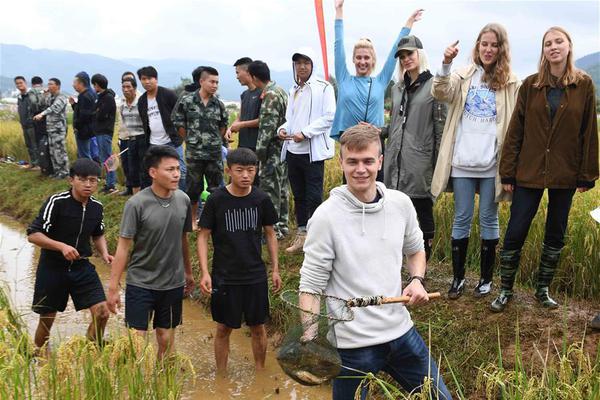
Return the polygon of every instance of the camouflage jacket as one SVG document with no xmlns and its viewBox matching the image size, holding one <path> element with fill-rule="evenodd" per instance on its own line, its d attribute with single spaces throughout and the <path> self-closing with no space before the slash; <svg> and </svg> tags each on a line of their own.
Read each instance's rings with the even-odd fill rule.
<svg viewBox="0 0 600 400">
<path fill-rule="evenodd" d="M 221 130 L 227 127 L 228 121 L 228 114 L 223 103 L 217 97 L 212 96 L 205 107 L 197 90 L 195 93 L 183 96 L 179 100 L 179 104 L 173 111 L 171 118 L 176 129 L 183 128 L 186 130 L 186 158 L 193 160 L 211 160 L 222 159 L 221 148 L 223 142 Z"/>
<path fill-rule="evenodd" d="M 262 103 L 260 109 L 258 135 L 256 146 L 256 153 L 258 158 L 261 163 L 265 163 L 269 157 L 275 154 L 279 157 L 282 146 L 282 142 L 277 135 L 277 130 L 285 121 L 285 117 L 287 105 L 287 93 L 272 80 L 263 90 L 261 97 Z"/>
<path fill-rule="evenodd" d="M 47 130 L 60 129 L 63 127 L 66 127 L 66 119 L 67 117 L 66 110 L 68 102 L 68 97 L 64 94 L 59 92 L 57 95 L 52 95 L 50 98 L 50 103 L 48 107 L 43 111 L 42 110 L 42 115 L 46 116 Z"/>
<path fill-rule="evenodd" d="M 50 104 L 50 96 L 44 93 L 44 89 L 40 87 L 32 87 L 29 92 L 30 112 L 32 113 L 32 117 L 40 113 L 46 109 Z"/>
</svg>

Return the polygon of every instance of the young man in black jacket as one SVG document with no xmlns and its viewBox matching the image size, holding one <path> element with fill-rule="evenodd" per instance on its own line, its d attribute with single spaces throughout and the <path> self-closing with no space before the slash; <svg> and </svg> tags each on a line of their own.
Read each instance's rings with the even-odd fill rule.
<svg viewBox="0 0 600 400">
<path fill-rule="evenodd" d="M 183 146 L 183 141 L 177 132 L 172 122 L 171 117 L 172 112 L 177 102 L 177 96 L 174 91 L 158 85 L 157 75 L 157 70 L 151 66 L 141 67 L 137 72 L 138 77 L 146 92 L 139 97 L 138 104 L 138 108 L 143 125 L 148 145 L 168 145 L 176 149 L 179 157 L 181 176 L 179 183 L 180 190 L 185 190 L 185 180 L 187 169 L 184 161 Z M 151 183 L 149 176 L 146 173 L 142 183 L 142 187 L 148 187 Z"/>
<path fill-rule="evenodd" d="M 80 72 L 75 77 L 73 83 L 74 90 L 78 93 L 77 103 L 73 97 L 69 97 L 69 101 L 73 109 L 73 124 L 77 146 L 77 158 L 87 158 L 91 159 L 90 140 L 94 135 L 93 130 L 93 120 L 95 108 L 95 104 L 96 96 L 90 86 L 90 82 L 89 75 L 85 72 Z"/>
<path fill-rule="evenodd" d="M 99 150 L 99 154 L 101 162 L 105 162 L 112 154 L 112 141 L 115 124 L 116 111 L 115 94 L 113 90 L 108 88 L 108 80 L 103 74 L 96 74 L 92 76 L 91 82 L 97 94 L 94 117 L 94 133 L 97 139 Z M 115 188 L 116 180 L 116 173 L 113 171 L 107 171 L 105 185 L 101 192 L 108 194 L 114 193 L 118 190 Z"/>
<path fill-rule="evenodd" d="M 92 254 L 90 243 L 91 238 L 103 261 L 110 264 L 114 258 L 108 253 L 106 241 L 104 236 L 103 205 L 91 196 L 97 187 L 100 170 L 98 164 L 89 159 L 78 159 L 69 170 L 71 190 L 52 195 L 41 207 L 39 214 L 27 229 L 28 241 L 42 248 L 37 270 L 32 309 L 41 316 L 35 333 L 35 344 L 39 349 L 46 344 L 57 313 L 65 310 L 70 295 L 76 310 L 90 309 L 92 320 L 87 331 L 87 337 L 94 341 L 101 341 L 109 315 L 103 286 L 95 269 L 88 259 Z"/>
</svg>

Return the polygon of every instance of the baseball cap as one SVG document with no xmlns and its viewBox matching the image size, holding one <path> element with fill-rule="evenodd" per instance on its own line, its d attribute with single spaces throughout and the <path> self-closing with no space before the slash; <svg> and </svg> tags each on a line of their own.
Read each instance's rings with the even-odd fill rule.
<svg viewBox="0 0 600 400">
<path fill-rule="evenodd" d="M 395 55 L 396 59 L 402 50 L 413 51 L 419 49 L 423 49 L 423 45 L 419 38 L 413 35 L 408 36 L 404 37 L 399 41 Z"/>
</svg>

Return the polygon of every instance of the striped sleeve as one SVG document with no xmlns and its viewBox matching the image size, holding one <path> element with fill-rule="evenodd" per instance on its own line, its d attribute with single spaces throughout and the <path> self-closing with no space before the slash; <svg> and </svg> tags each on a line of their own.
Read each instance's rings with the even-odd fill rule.
<svg viewBox="0 0 600 400">
<path fill-rule="evenodd" d="M 70 197 L 70 193 L 68 191 L 53 195 L 43 204 L 38 215 L 30 225 L 27 230 L 28 235 L 38 232 L 49 233 L 52 226 L 55 221 L 58 214 L 59 208 L 58 204 L 60 200 Z"/>
</svg>

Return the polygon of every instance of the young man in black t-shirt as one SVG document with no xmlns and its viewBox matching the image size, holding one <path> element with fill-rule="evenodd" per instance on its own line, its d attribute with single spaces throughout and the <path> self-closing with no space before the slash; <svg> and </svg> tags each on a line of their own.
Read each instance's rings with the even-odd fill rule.
<svg viewBox="0 0 600 400">
<path fill-rule="evenodd" d="M 213 192 L 206 202 L 199 222 L 200 230 L 197 241 L 198 255 L 202 275 L 200 285 L 204 294 L 211 295 L 211 311 L 213 319 L 218 324 L 215 339 L 215 355 L 217 370 L 222 372 L 226 370 L 229 348 L 229 337 L 232 329 L 240 329 L 242 318 L 251 330 L 255 366 L 257 370 L 264 369 L 267 341 L 264 324 L 269 315 L 268 284 L 266 267 L 261 257 L 261 231 L 264 230 L 272 266 L 272 282 L 275 293 L 281 288 L 281 280 L 278 270 L 278 249 L 274 226 L 277 221 L 277 215 L 273 204 L 265 193 L 252 185 L 259 160 L 250 149 L 239 148 L 227 154 L 227 166 L 224 171 L 232 178 L 230 184 Z M 212 274 L 208 272 L 208 239 L 211 234 L 214 247 Z"/>
</svg>

